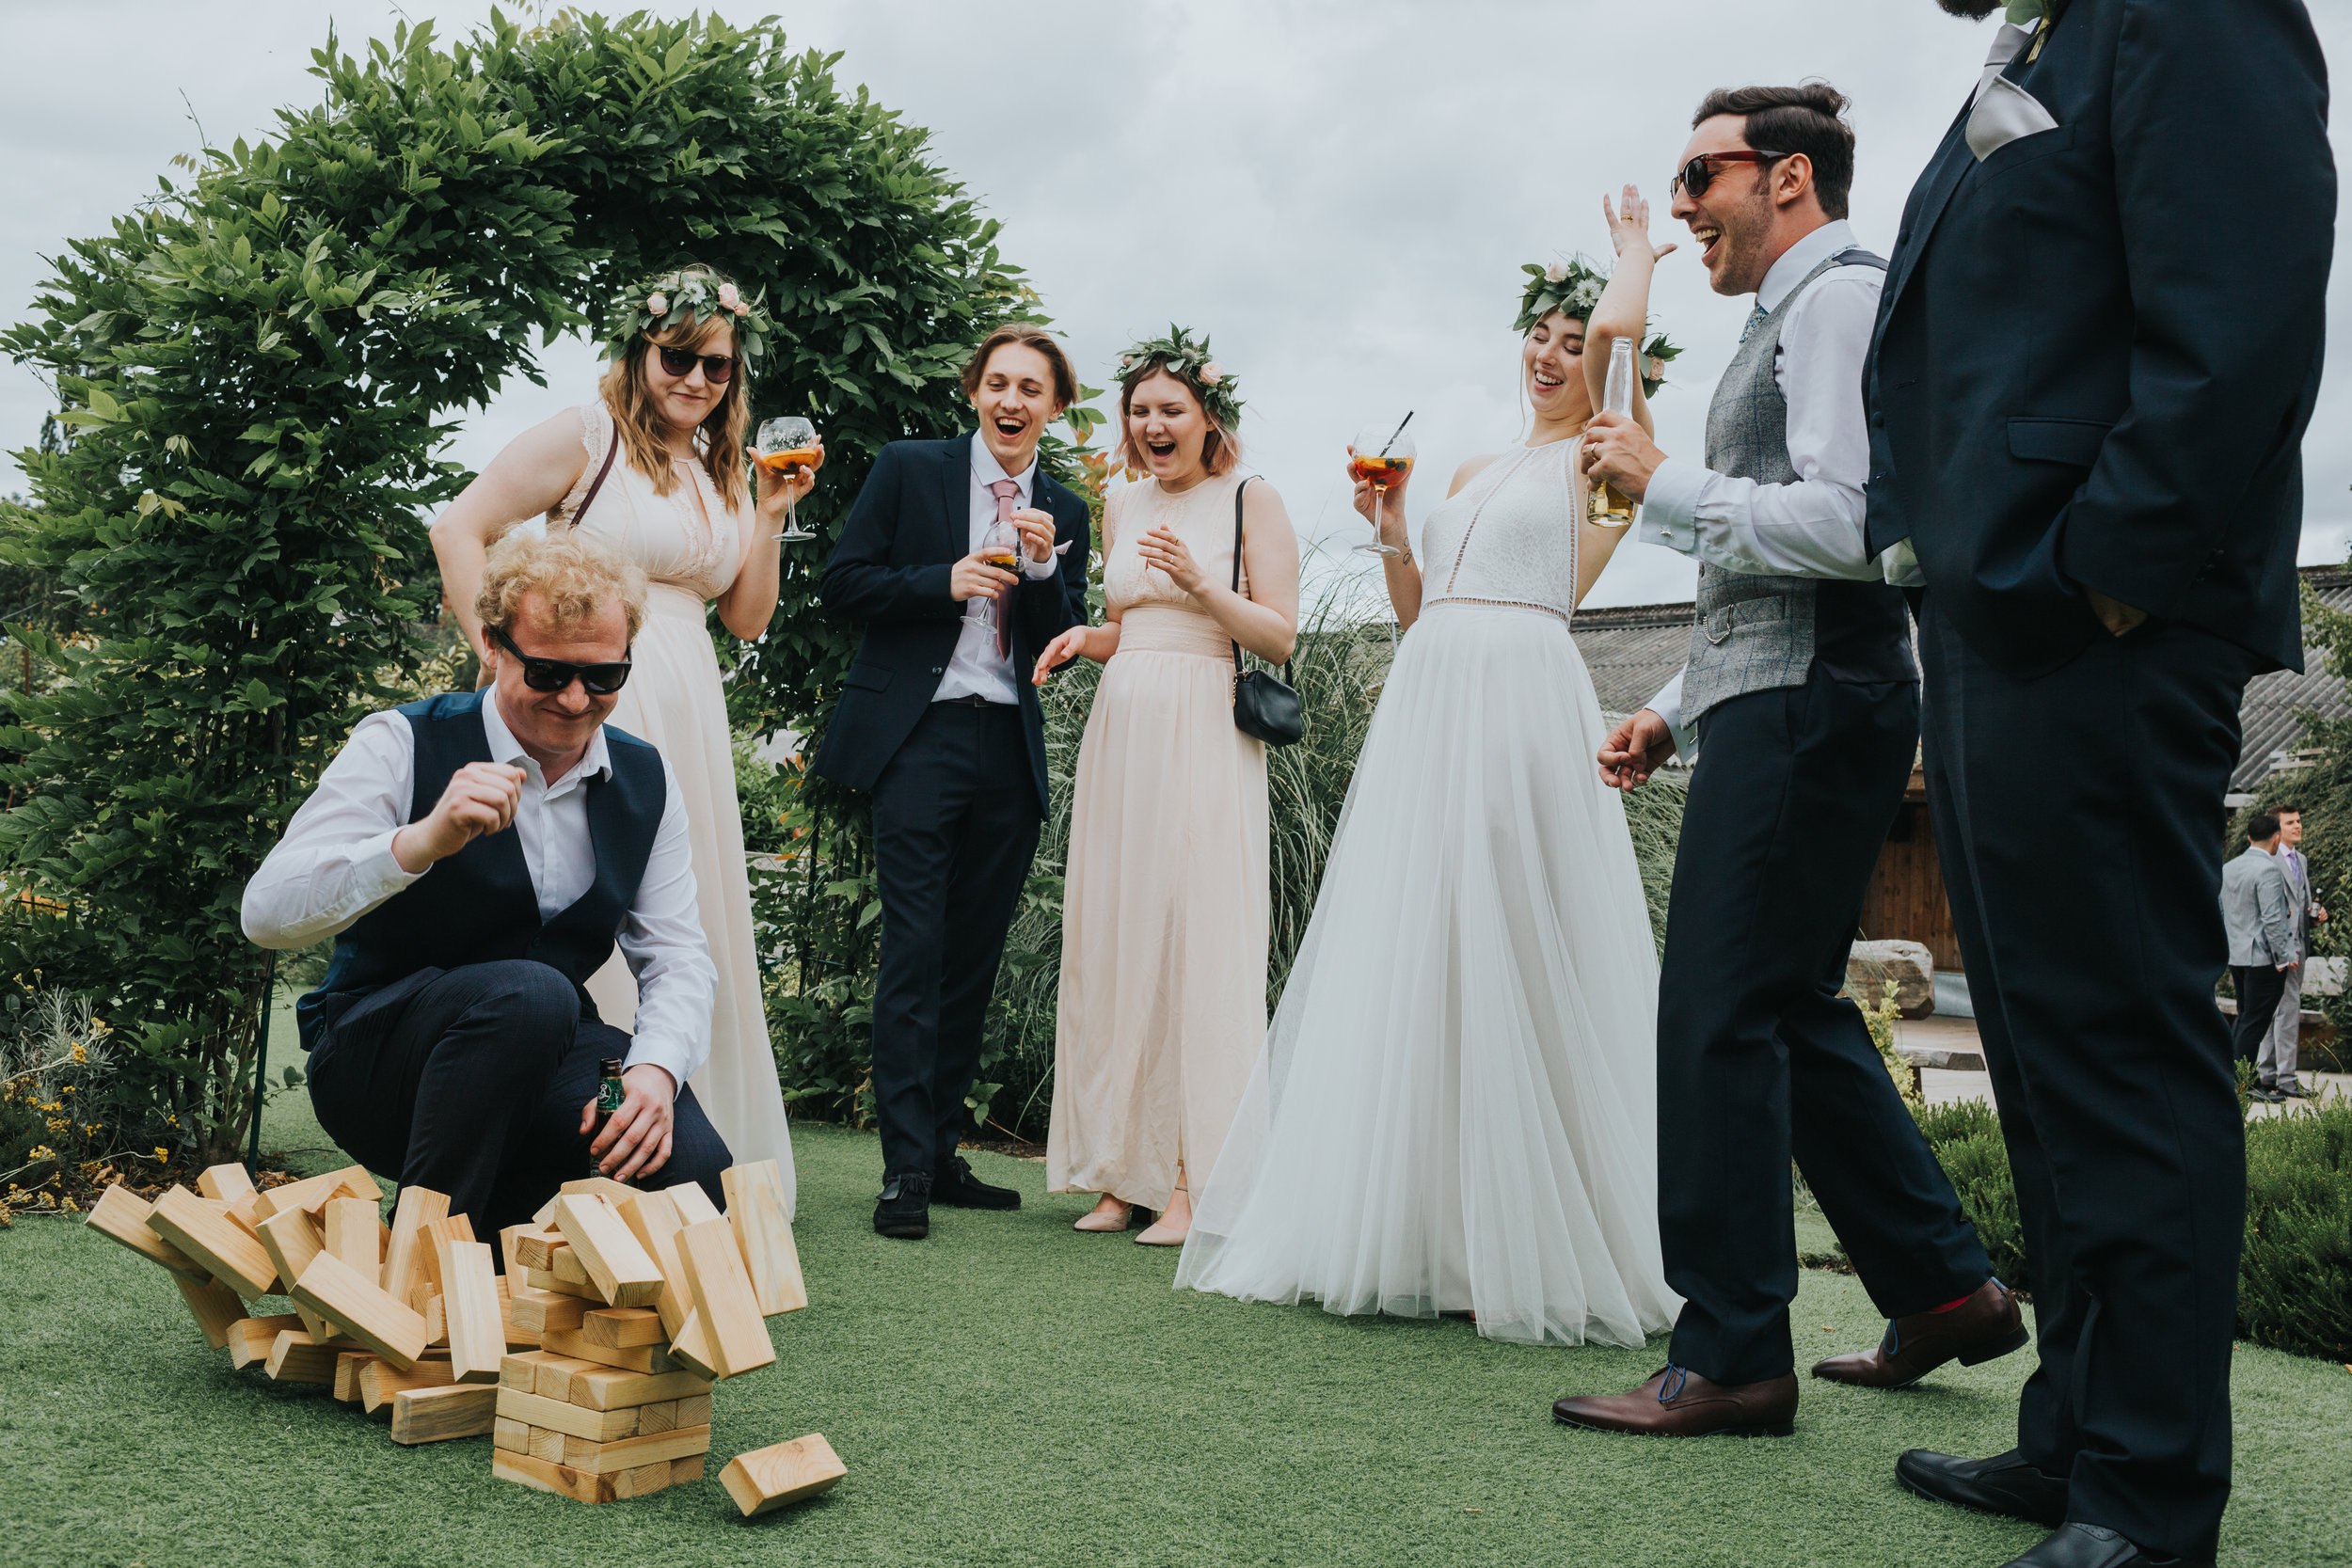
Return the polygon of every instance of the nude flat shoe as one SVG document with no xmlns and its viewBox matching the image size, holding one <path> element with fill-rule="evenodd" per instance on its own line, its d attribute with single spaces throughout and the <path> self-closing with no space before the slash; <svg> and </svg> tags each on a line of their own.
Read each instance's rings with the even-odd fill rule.
<svg viewBox="0 0 2352 1568">
<path fill-rule="evenodd" d="M 1153 1217 L 1151 1211 L 1131 1204 L 1124 1205 L 1115 1213 L 1098 1209 L 1073 1222 L 1073 1229 L 1091 1233 L 1122 1232 L 1141 1225 L 1149 1225 Z"/>
<path fill-rule="evenodd" d="M 1188 1237 L 1188 1227 L 1184 1230 L 1176 1230 L 1163 1221 L 1153 1224 L 1135 1237 L 1136 1244 L 1150 1246 L 1182 1246 Z"/>
</svg>

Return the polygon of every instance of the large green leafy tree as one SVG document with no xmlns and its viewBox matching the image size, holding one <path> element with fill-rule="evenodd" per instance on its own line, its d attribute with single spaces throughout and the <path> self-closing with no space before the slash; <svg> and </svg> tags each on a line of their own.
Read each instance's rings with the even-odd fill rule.
<svg viewBox="0 0 2352 1568">
<path fill-rule="evenodd" d="M 779 27 L 585 17 L 529 31 L 495 15 L 488 29 L 449 48 L 421 24 L 350 56 L 330 38 L 314 57 L 324 101 L 280 113 L 274 139 L 210 150 L 106 236 L 75 243 L 5 349 L 53 377 L 69 438 L 22 454 L 33 503 L 8 513 L 0 560 L 59 589 L 61 613 L 7 628 L 56 676 L 8 693 L 0 741 L 0 975 L 88 992 L 157 1069 L 151 1079 L 207 1159 L 232 1149 L 248 1119 L 263 964 L 237 929 L 239 891 L 350 726 L 416 666 L 438 590 L 423 523 L 469 477 L 436 456 L 465 406 L 485 403 L 561 330 L 600 327 L 601 304 L 630 277 L 691 257 L 764 291 L 782 332 L 753 389 L 758 413 L 807 412 L 828 437 L 827 481 L 801 515 L 826 534 L 883 442 L 955 426 L 954 372 L 976 337 L 1035 302 L 994 246 L 995 229 L 927 154 L 926 134 L 831 77 L 836 56 L 788 52 Z M 821 543 L 790 552 L 778 621 L 735 684 L 780 721 L 818 722 L 853 634 L 816 614 L 808 594 Z"/>
</svg>

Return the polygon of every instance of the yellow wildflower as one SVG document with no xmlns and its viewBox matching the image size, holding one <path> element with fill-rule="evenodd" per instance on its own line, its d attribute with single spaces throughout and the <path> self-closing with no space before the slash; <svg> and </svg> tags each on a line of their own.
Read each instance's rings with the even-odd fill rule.
<svg viewBox="0 0 2352 1568">
<path fill-rule="evenodd" d="M 155 1160 L 160 1164 L 168 1164 L 169 1152 L 163 1146 L 157 1146 L 153 1152 Z"/>
</svg>

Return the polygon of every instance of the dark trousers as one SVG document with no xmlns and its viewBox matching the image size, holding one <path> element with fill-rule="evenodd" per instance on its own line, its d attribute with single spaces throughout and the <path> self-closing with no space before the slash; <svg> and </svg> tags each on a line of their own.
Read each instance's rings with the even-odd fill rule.
<svg viewBox="0 0 2352 1568">
<path fill-rule="evenodd" d="M 600 1059 L 627 1056 L 630 1036 L 581 1015 L 580 994 L 569 980 L 548 965 L 519 958 L 422 973 L 355 1006 L 326 1030 L 309 1065 L 310 1093 L 321 1125 L 342 1148 L 371 1169 L 449 1196 L 452 1212 L 469 1214 L 478 1238 L 529 1220 L 563 1182 L 590 1175 L 590 1137 L 579 1132 L 582 1109 L 596 1094 Z M 731 1156 L 688 1086 L 681 1085 L 674 1107 L 673 1150 L 666 1165 L 637 1177 L 638 1185 L 659 1188 L 694 1180 L 723 1206 L 720 1177 Z"/>
<path fill-rule="evenodd" d="M 872 1022 L 872 1068 L 885 1173 L 931 1173 L 953 1155 L 969 1117 L 965 1101 L 976 1074 L 988 1002 L 1041 830 L 1034 784 L 1020 710 L 935 702 L 881 775 L 872 793 L 872 818 L 883 926 Z"/>
<path fill-rule="evenodd" d="M 1788 1307 L 1797 1289 L 1790 1163 L 1793 1156 L 1881 1311 L 1892 1318 L 1928 1309 L 1976 1291 L 1992 1273 L 1986 1255 L 1892 1081 L 1854 1003 L 1837 998 L 1868 879 L 1900 802 L 1915 750 L 1918 705 L 1911 683 L 1836 683 L 1816 671 L 1804 686 L 1741 695 L 1707 711 L 1682 826 L 1661 981 L 1658 1036 L 1661 1227 L 1667 1282 L 1687 1300 L 1674 1332 L 1672 1361 L 1721 1383 L 1744 1384 L 1783 1376 L 1794 1370 Z"/>
<path fill-rule="evenodd" d="M 2231 1036 L 2233 1056 L 2250 1063 L 2259 1062 L 2261 1050 L 2275 1022 L 2277 1011 L 2284 993 L 2284 976 L 2274 965 L 2231 966 L 2237 1010 Z"/>
<path fill-rule="evenodd" d="M 2122 640 L 2104 637 L 2062 669 L 2031 681 L 2006 677 L 1977 656 L 1937 612 L 1931 590 L 1922 615 L 1928 786 L 1935 834 L 2013 1174 L 2035 1304 L 2040 1360 L 2020 1399 L 2019 1448 L 2037 1468 L 2072 1479 L 2069 1518 L 2108 1527 L 2155 1554 L 2211 1559 L 2229 1487 L 2231 1439 L 2228 1385 L 2244 1213 L 2244 1136 L 2225 1028 L 2212 991 L 2227 954 L 2219 904 L 2227 782 L 2240 752 L 2239 705 L 2251 660 L 2220 639 L 2177 625 L 2151 622 Z"/>
</svg>

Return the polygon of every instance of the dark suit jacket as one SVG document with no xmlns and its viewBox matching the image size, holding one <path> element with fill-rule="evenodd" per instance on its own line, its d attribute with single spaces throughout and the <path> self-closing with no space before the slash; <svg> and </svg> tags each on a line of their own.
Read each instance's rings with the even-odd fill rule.
<svg viewBox="0 0 2352 1568">
<path fill-rule="evenodd" d="M 2302 508 L 2299 446 L 2319 386 L 2335 200 L 2324 60 L 2301 0 L 2069 0 L 2031 63 L 2023 50 L 2004 72 L 2058 122 L 1975 158 L 1965 139 L 1965 107 L 1910 196 L 1864 374 L 1872 448 L 1867 528 L 1873 552 L 1909 536 L 1938 610 L 1980 657 L 2025 679 L 2062 666 L 2103 631 L 2080 593 L 2086 587 L 2247 647 L 2263 669 L 2302 668 L 2295 559 Z"/>
<path fill-rule="evenodd" d="M 819 585 L 819 599 L 833 615 L 866 623 L 865 635 L 812 768 L 818 774 L 851 787 L 869 791 L 930 705 L 957 643 L 966 607 L 949 595 L 950 567 L 971 552 L 971 440 L 970 434 L 949 440 L 905 440 L 883 448 L 850 513 Z M 1054 516 L 1057 542 L 1069 543 L 1055 575 L 1025 582 L 1015 591 L 1012 658 L 1041 817 L 1048 812 L 1048 779 L 1040 705 L 1026 674 L 1046 643 L 1065 629 L 1086 624 L 1089 528 L 1087 503 L 1040 471 L 1032 486 L 1032 504 Z"/>
</svg>

